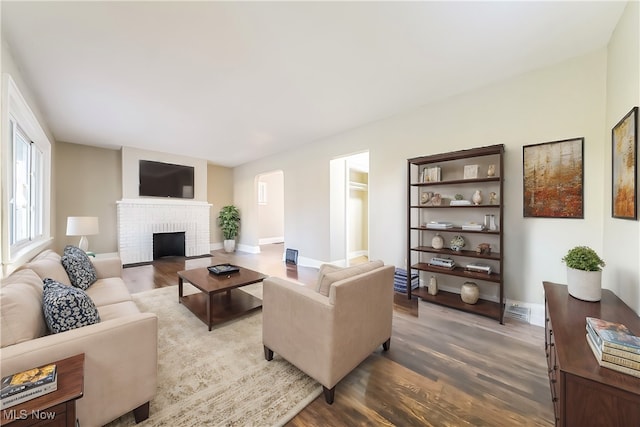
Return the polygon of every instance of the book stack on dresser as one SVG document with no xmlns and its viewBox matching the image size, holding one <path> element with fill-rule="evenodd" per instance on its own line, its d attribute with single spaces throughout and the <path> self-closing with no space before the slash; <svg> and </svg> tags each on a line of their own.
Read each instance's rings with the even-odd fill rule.
<svg viewBox="0 0 640 427">
<path fill-rule="evenodd" d="M 640 337 L 633 335 L 631 331 L 623 324 L 592 317 L 586 317 L 586 339 L 592 351 L 600 366 L 615 370 L 636 377 L 640 377 Z"/>
</svg>

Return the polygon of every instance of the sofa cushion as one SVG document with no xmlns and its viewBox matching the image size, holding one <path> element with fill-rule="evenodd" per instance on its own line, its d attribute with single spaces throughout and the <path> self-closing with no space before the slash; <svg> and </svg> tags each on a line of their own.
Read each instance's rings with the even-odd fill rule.
<svg viewBox="0 0 640 427">
<path fill-rule="evenodd" d="M 55 252 L 48 249 L 38 254 L 35 258 L 25 265 L 25 268 L 33 270 L 41 279 L 50 278 L 63 284 L 67 285 L 71 285 L 71 282 L 61 262 L 61 256 Z"/>
<path fill-rule="evenodd" d="M 62 284 L 51 279 L 44 279 L 43 302 L 42 310 L 43 309 L 45 320 L 49 329 L 53 333 L 57 333 L 93 324 L 100 322 L 99 312 L 91 299 L 82 289 Z"/>
<path fill-rule="evenodd" d="M 100 316 L 101 322 L 119 318 L 126 316 L 140 314 L 140 311 L 137 306 L 133 301 L 124 301 L 126 302 L 121 302 L 98 307 L 98 309 Z"/>
<path fill-rule="evenodd" d="M 42 311 L 42 281 L 33 270 L 19 270 L 3 280 L 0 289 L 0 335 L 1 341 L 0 346 L 3 348 L 7 346 L 34 339 L 45 335 L 47 330 Z"/>
<path fill-rule="evenodd" d="M 371 271 L 384 266 L 384 263 L 380 260 L 378 260 L 349 267 L 326 273 L 318 285 L 318 292 L 323 295 L 328 297 L 331 285 L 335 282 L 350 278 L 350 277 Z"/>
<path fill-rule="evenodd" d="M 62 264 L 68 275 L 72 285 L 86 291 L 97 279 L 97 275 L 94 267 L 87 254 L 79 248 L 74 246 L 69 245 L 64 248 L 64 251 L 61 260 Z"/>
<path fill-rule="evenodd" d="M 89 296 L 97 307 L 131 300 L 131 296 L 125 284 L 121 278 L 117 277 L 112 277 L 114 278 L 99 279 L 85 291 Z"/>
</svg>

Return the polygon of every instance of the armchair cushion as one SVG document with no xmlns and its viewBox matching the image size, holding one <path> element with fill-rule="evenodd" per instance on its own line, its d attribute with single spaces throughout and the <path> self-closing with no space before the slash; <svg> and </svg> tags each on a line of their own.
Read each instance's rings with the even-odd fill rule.
<svg viewBox="0 0 640 427">
<path fill-rule="evenodd" d="M 84 291 L 78 288 L 64 285 L 51 279 L 44 279 L 43 302 L 43 309 L 45 320 L 50 331 L 54 333 L 58 333 L 101 322 L 100 317 L 97 309 L 94 303 Z"/>
<path fill-rule="evenodd" d="M 69 245 L 64 248 L 64 251 L 61 260 L 62 264 L 70 280 L 72 285 L 86 291 L 97 279 L 97 275 L 93 264 L 86 253 L 78 247 Z"/>
<path fill-rule="evenodd" d="M 336 266 L 332 264 L 322 264 L 320 267 L 316 284 L 315 289 L 318 292 L 320 292 L 320 286 L 323 282 L 326 274 L 344 269 L 341 267 Z M 326 294 L 328 295 L 328 290 Z"/>
<path fill-rule="evenodd" d="M 319 278 L 318 287 L 317 289 L 319 293 L 325 296 L 329 296 L 330 288 L 333 283 L 350 278 L 351 277 L 374 270 L 383 266 L 384 265 L 382 261 L 378 260 L 356 265 L 351 267 L 343 268 L 333 271 L 327 272 L 320 277 Z"/>
</svg>

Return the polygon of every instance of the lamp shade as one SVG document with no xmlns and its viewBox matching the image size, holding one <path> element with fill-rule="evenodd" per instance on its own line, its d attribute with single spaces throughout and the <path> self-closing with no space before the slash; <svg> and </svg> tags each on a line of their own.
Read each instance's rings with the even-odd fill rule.
<svg viewBox="0 0 640 427">
<path fill-rule="evenodd" d="M 66 234 L 69 236 L 78 236 L 95 235 L 99 233 L 99 228 L 98 217 L 79 216 L 75 217 L 67 217 L 67 229 Z"/>
<path fill-rule="evenodd" d="M 98 218 L 96 217 L 67 217 L 67 236 L 81 236 L 78 246 L 81 249 L 86 252 L 88 249 L 88 242 L 87 235 L 94 235 L 99 233 Z"/>
</svg>

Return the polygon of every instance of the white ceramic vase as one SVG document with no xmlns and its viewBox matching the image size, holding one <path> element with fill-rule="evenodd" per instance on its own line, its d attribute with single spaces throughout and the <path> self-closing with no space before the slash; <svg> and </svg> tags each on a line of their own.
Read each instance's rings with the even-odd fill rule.
<svg viewBox="0 0 640 427">
<path fill-rule="evenodd" d="M 234 252 L 235 248 L 235 239 L 225 239 L 223 243 L 224 248 L 225 252 L 229 253 Z"/>
<path fill-rule="evenodd" d="M 601 300 L 601 289 L 602 271 L 589 271 L 579 270 L 567 267 L 567 281 L 569 294 L 574 297 L 581 300 L 595 302 Z"/>
<path fill-rule="evenodd" d="M 476 190 L 472 197 L 472 200 L 475 205 L 480 205 L 482 201 L 482 195 L 480 190 Z"/>
</svg>

